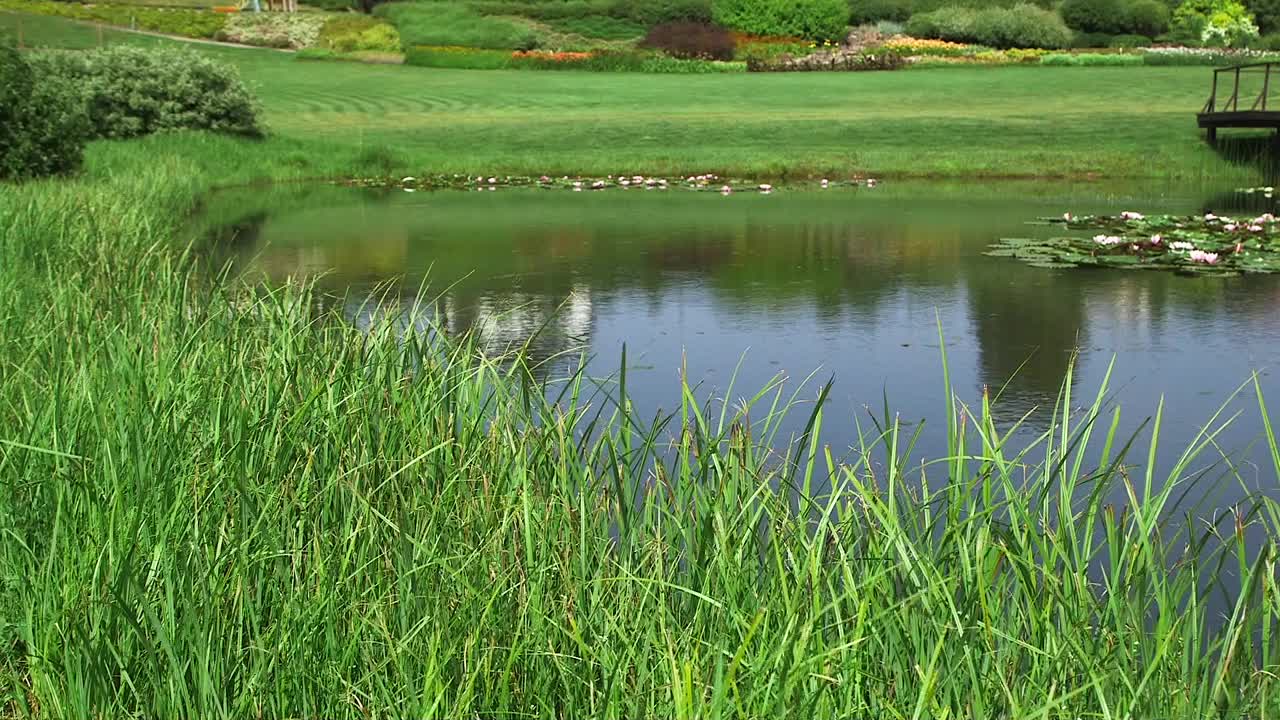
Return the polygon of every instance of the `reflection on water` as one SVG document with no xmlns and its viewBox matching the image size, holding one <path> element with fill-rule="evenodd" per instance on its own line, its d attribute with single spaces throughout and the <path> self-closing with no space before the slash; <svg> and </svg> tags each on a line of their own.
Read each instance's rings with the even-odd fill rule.
<svg viewBox="0 0 1280 720">
<path fill-rule="evenodd" d="M 526 344 L 549 375 L 568 368 L 582 351 L 593 358 L 588 370 L 602 376 L 614 372 L 624 342 L 632 363 L 627 380 L 642 411 L 677 408 L 680 367 L 709 394 L 723 393 L 736 369 L 737 395 L 748 394 L 781 372 L 800 379 L 817 369 L 836 380 L 830 424 L 852 429 L 852 416 L 867 406 L 881 408 L 885 394 L 903 418 L 943 418 L 938 327 L 945 333 L 951 373 L 958 392 L 975 402 L 984 386 L 1000 392 L 1000 417 L 1010 423 L 1034 409 L 1028 429 L 1041 428 L 1074 354 L 1079 353 L 1076 392 L 1093 393 L 1114 356 L 1116 393 L 1134 429 L 1165 398 L 1169 447 L 1186 443 L 1236 387 L 1258 368 L 1278 399 L 1280 388 L 1267 368 L 1280 353 L 1280 277 L 1186 278 L 1164 274 L 1042 270 L 981 253 L 995 237 L 1049 232 L 1025 220 L 1064 212 L 1194 212 L 1221 207 L 1236 196 L 1207 193 L 1142 193 L 1092 188 L 905 189 L 731 196 L 650 192 L 574 193 L 527 191 L 380 194 L 331 187 L 271 198 L 224 196 L 211 209 L 208 221 L 240 220 L 221 247 L 244 273 L 279 280 L 295 274 L 319 275 L 355 324 L 366 325 L 391 302 L 412 310 L 410 322 L 475 334 L 491 353 Z M 1258 434 L 1257 411 L 1242 403 L 1248 414 L 1233 437 L 1243 447 Z M 391 301 L 368 302 L 368 296 L 396 278 Z M 925 436 L 921 451 L 940 450 L 941 438 Z"/>
</svg>

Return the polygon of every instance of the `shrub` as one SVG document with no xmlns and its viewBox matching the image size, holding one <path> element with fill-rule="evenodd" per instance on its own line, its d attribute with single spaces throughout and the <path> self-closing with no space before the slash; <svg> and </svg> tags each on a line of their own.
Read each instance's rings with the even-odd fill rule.
<svg viewBox="0 0 1280 720">
<path fill-rule="evenodd" d="M 321 28 L 314 44 L 317 47 L 343 53 L 362 51 L 387 52 L 400 52 L 400 37 L 394 26 L 376 18 L 360 15 L 346 15 L 330 18 Z"/>
<path fill-rule="evenodd" d="M 334 12 L 357 9 L 357 3 L 352 0 L 304 0 L 303 4 L 307 6 L 329 11 Z"/>
<path fill-rule="evenodd" d="M 235 69 L 191 52 L 167 49 L 146 50 L 128 45 L 82 52 L 43 52 L 32 55 L 32 67 L 39 82 L 63 80 L 73 83 L 87 103 L 91 134 L 95 137 L 127 138 L 165 130 L 198 129 L 250 136 L 261 135 L 257 103 L 247 90 Z"/>
<path fill-rule="evenodd" d="M 1280 33 L 1270 33 L 1259 37 L 1254 42 L 1250 43 L 1250 47 L 1254 49 L 1266 51 L 1280 51 Z"/>
<path fill-rule="evenodd" d="M 905 67 L 905 59 L 897 53 L 886 51 L 861 53 L 836 53 L 820 52 L 804 57 L 787 60 L 780 59 L 772 61 L 753 59 L 747 61 L 748 72 L 840 71 L 844 72 L 896 70 Z"/>
<path fill-rule="evenodd" d="M 1185 0 L 1175 11 L 1171 25 L 1171 34 L 1176 40 L 1191 44 L 1201 44 L 1213 47 L 1241 47 L 1258 36 L 1259 31 L 1247 9 L 1237 0 Z"/>
<path fill-rule="evenodd" d="M 911 0 L 850 0 L 849 5 L 850 22 L 855 25 L 875 23 L 885 20 L 896 22 L 905 22 L 912 14 Z"/>
<path fill-rule="evenodd" d="M 89 134 L 88 119 L 83 99 L 71 83 L 61 78 L 38 78 L 19 53 L 11 48 L 0 45 L 0 179 L 23 179 L 68 172 L 79 167 Z"/>
<path fill-rule="evenodd" d="M 421 2 L 403 3 L 397 2 L 379 5 L 374 13 L 389 20 L 397 29 L 403 44 L 407 46 L 468 47 L 487 49 L 532 49 L 540 46 L 543 40 L 532 28 L 512 19 L 480 15 L 476 10 L 460 3 L 446 2 Z"/>
<path fill-rule="evenodd" d="M 1085 49 L 1109 47 L 1114 36 L 1106 33 L 1089 33 L 1075 32 L 1073 36 L 1071 47 L 1079 49 Z"/>
<path fill-rule="evenodd" d="M 1125 34 L 1113 36 L 1106 47 L 1118 49 L 1129 49 L 1150 47 L 1152 44 L 1152 39 L 1142 35 Z"/>
<path fill-rule="evenodd" d="M 1160 36 L 1169 30 L 1170 16 L 1168 8 L 1157 0 L 1135 0 L 1124 8 L 1124 23 L 1123 28 L 1128 34 L 1150 38 Z"/>
<path fill-rule="evenodd" d="M 1070 46 L 1072 39 L 1071 32 L 1054 13 L 1029 4 L 1021 4 L 1010 8 L 995 7 L 981 10 L 959 7 L 944 8 L 928 13 L 913 16 L 907 25 L 907 32 L 912 36 L 938 39 L 962 43 L 976 43 L 998 48 L 1043 48 L 1054 49 Z"/>
<path fill-rule="evenodd" d="M 238 13 L 230 16 L 223 27 L 217 34 L 217 39 L 249 45 L 265 47 L 297 49 L 313 46 L 326 22 L 325 16 L 306 13 L 290 13 L 265 12 L 261 13 Z"/>
<path fill-rule="evenodd" d="M 846 31 L 849 11 L 845 0 L 712 0 L 712 16 L 716 23 L 726 27 L 757 35 L 798 37 L 820 41 L 835 41 L 843 38 Z"/>
<path fill-rule="evenodd" d="M 1038 48 L 1053 49 L 1069 47 L 1072 39 L 1070 30 L 1055 13 L 1029 4 L 1023 4 L 1008 8 L 992 8 L 979 11 L 974 20 L 974 41 L 996 48 Z"/>
<path fill-rule="evenodd" d="M 727 61 L 733 59 L 736 46 L 735 40 L 727 30 L 719 26 L 689 22 L 660 23 L 651 29 L 639 46 L 660 50 L 673 57 L 687 59 L 701 59 Z"/>
<path fill-rule="evenodd" d="M 1247 0 L 1246 7 L 1253 14 L 1260 33 L 1267 34 L 1280 32 L 1280 0 Z"/>
<path fill-rule="evenodd" d="M 1126 14 L 1120 0 L 1064 0 L 1059 7 L 1060 15 L 1068 27 L 1086 33 L 1118 33 L 1126 28 Z"/>
</svg>

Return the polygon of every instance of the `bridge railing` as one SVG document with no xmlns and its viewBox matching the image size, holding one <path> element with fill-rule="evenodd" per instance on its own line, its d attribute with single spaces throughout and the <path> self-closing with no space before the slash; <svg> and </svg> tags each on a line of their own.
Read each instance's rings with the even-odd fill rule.
<svg viewBox="0 0 1280 720">
<path fill-rule="evenodd" d="M 1271 89 L 1270 78 L 1277 63 L 1269 62 L 1260 62 L 1215 69 L 1211 94 L 1201 113 L 1223 113 L 1249 111 L 1268 111 L 1268 99 Z M 1241 86 L 1242 74 L 1246 82 L 1261 76 L 1263 85 L 1256 95 L 1246 87 L 1245 108 L 1241 109 Z M 1272 103 L 1273 108 L 1280 110 L 1276 103 Z M 1223 97 L 1229 87 L 1230 95 Z"/>
</svg>

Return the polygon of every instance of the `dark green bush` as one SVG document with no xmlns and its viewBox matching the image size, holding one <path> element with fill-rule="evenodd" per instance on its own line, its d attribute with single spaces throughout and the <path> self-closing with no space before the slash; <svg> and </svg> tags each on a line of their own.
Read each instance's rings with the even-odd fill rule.
<svg viewBox="0 0 1280 720">
<path fill-rule="evenodd" d="M 645 32 L 645 26 L 631 19 L 602 15 L 592 15 L 584 17 L 571 17 L 543 20 L 547 25 L 559 31 L 579 35 L 585 38 L 603 40 L 627 40 L 642 36 Z"/>
<path fill-rule="evenodd" d="M 1019 4 L 1026 4 L 1028 0 L 911 0 L 912 13 L 916 14 L 934 11 L 946 7 L 958 7 L 979 10 L 1001 7 L 1009 8 Z M 1035 0 L 1030 3 L 1046 9 L 1054 9 L 1057 0 Z"/>
<path fill-rule="evenodd" d="M 192 52 L 167 49 L 146 50 L 129 46 L 117 46 L 82 52 L 42 52 L 31 56 L 32 69 L 40 83 L 64 80 L 74 85 L 87 104 L 92 137 L 127 138 L 165 130 L 196 129 L 250 136 L 261 135 L 257 104 L 233 68 Z"/>
<path fill-rule="evenodd" d="M 849 7 L 851 24 L 858 25 L 876 23 L 881 21 L 904 22 L 908 20 L 912 13 L 912 5 L 911 0 L 850 0 Z"/>
<path fill-rule="evenodd" d="M 819 41 L 835 41 L 843 38 L 847 28 L 849 12 L 847 0 L 712 0 L 712 16 L 716 23 L 729 28 L 756 35 L 797 37 Z"/>
<path fill-rule="evenodd" d="M 70 82 L 61 78 L 38 78 L 19 53 L 10 47 L 0 46 L 0 179 L 24 179 L 68 172 L 79 167 L 89 135 L 88 119 L 83 99 Z"/>
<path fill-rule="evenodd" d="M 1269 33 L 1271 34 L 1262 35 L 1250 44 L 1250 49 L 1269 51 L 1280 51 L 1280 33 Z"/>
<path fill-rule="evenodd" d="M 1121 33 L 1126 27 L 1126 9 L 1119 0 L 1064 0 L 1058 9 L 1066 25 L 1072 29 L 1088 33 Z"/>
<path fill-rule="evenodd" d="M 1245 4 L 1249 11 L 1253 13 L 1260 32 L 1264 34 L 1280 32 L 1280 0 L 1248 0 Z"/>
<path fill-rule="evenodd" d="M 1129 34 L 1112 36 L 1107 47 L 1119 49 L 1126 49 L 1150 47 L 1153 42 L 1151 38 L 1143 35 Z"/>
<path fill-rule="evenodd" d="M 1054 13 L 1030 4 L 1022 4 L 1009 8 L 996 7 L 979 10 L 961 7 L 951 7 L 912 16 L 906 27 L 907 33 L 915 37 L 940 39 L 954 42 L 975 43 L 997 48 L 1036 48 L 1055 49 L 1069 47 L 1073 38 L 1071 32 Z"/>
<path fill-rule="evenodd" d="M 1135 0 L 1124 8 L 1124 25 L 1123 30 L 1128 34 L 1134 36 L 1156 37 L 1168 31 L 1170 22 L 1170 13 L 1167 7 L 1157 0 Z"/>
<path fill-rule="evenodd" d="M 353 0 L 303 0 L 302 4 L 306 6 L 334 12 L 340 11 L 357 9 L 357 3 Z"/>
<path fill-rule="evenodd" d="M 1110 47 L 1111 40 L 1115 36 L 1105 33 L 1091 33 L 1075 32 L 1073 36 L 1071 47 L 1078 49 L 1085 49 Z"/>
</svg>

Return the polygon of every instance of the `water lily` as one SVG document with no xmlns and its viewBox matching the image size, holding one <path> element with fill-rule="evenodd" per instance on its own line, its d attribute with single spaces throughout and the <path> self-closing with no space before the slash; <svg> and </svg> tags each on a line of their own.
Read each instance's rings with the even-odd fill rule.
<svg viewBox="0 0 1280 720">
<path fill-rule="evenodd" d="M 1062 217 L 1064 221 L 1069 222 L 1074 221 L 1074 216 L 1069 212 L 1065 212 Z"/>
<path fill-rule="evenodd" d="M 1275 216 L 1270 213 L 1265 213 L 1252 220 L 1255 224 L 1276 222 L 1274 221 L 1276 220 Z"/>
<path fill-rule="evenodd" d="M 829 180 L 824 178 L 825 179 L 822 179 L 820 183 L 823 188 L 827 188 L 829 185 Z"/>
<path fill-rule="evenodd" d="M 721 187 L 720 191 L 722 195 L 727 195 L 732 192 L 732 188 L 727 185 Z"/>
<path fill-rule="evenodd" d="M 583 183 L 580 181 L 574 181 L 573 183 L 573 187 L 577 189 L 581 189 Z"/>
<path fill-rule="evenodd" d="M 1192 243 L 1180 241 L 1177 241 L 1170 243 L 1169 248 L 1174 251 L 1182 251 L 1195 250 L 1194 246 Z"/>
<path fill-rule="evenodd" d="M 548 176 L 544 175 L 539 178 L 539 182 L 545 183 L 550 182 L 550 178 Z"/>
<path fill-rule="evenodd" d="M 402 189 L 404 192 L 411 193 L 416 192 L 414 188 L 406 187 Z"/>
<path fill-rule="evenodd" d="M 1094 242 L 1104 245 L 1115 245 L 1124 242 L 1123 237 L 1113 236 L 1109 236 L 1100 234 L 1093 237 Z"/>
<path fill-rule="evenodd" d="M 1228 223 L 1223 226 L 1223 231 L 1231 232 L 1237 229 L 1237 225 L 1233 223 Z"/>
<path fill-rule="evenodd" d="M 762 192 L 767 193 L 773 191 L 773 186 L 769 184 L 759 184 L 758 189 Z"/>
<path fill-rule="evenodd" d="M 1237 242 L 1237 243 L 1234 249 L 1234 253 L 1238 254 L 1243 252 L 1244 248 L 1242 242 Z"/>
<path fill-rule="evenodd" d="M 601 180 L 598 180 L 592 183 L 592 187 L 595 189 L 603 189 L 606 185 L 605 181 Z"/>
<path fill-rule="evenodd" d="M 488 183 L 492 185 L 496 183 L 496 178 L 494 177 L 489 177 L 488 179 Z"/>
<path fill-rule="evenodd" d="M 877 185 L 877 180 L 873 178 L 867 178 L 866 183 L 867 187 L 872 188 Z"/>
<path fill-rule="evenodd" d="M 1150 237 L 1150 242 L 1154 245 L 1160 245 L 1163 241 L 1163 237 L 1159 234 L 1155 234 Z"/>
<path fill-rule="evenodd" d="M 1202 218 L 1207 222 L 1212 222 L 1217 220 L 1217 216 L 1211 213 L 1206 213 Z"/>
<path fill-rule="evenodd" d="M 1193 250 L 1188 253 L 1189 260 L 1206 264 L 1216 264 L 1219 259 L 1219 255 L 1216 253 L 1206 252 L 1198 250 Z"/>
<path fill-rule="evenodd" d="M 410 176 L 402 178 L 401 182 L 406 184 L 415 182 L 417 178 Z"/>
<path fill-rule="evenodd" d="M 1144 219 L 1144 215 L 1140 213 L 1131 211 L 1123 211 L 1120 215 L 1122 219 L 1129 220 L 1140 220 Z"/>
<path fill-rule="evenodd" d="M 1252 232 L 1261 232 L 1265 229 L 1260 225 L 1254 224 L 1249 226 L 1248 225 L 1248 230 Z"/>
</svg>

